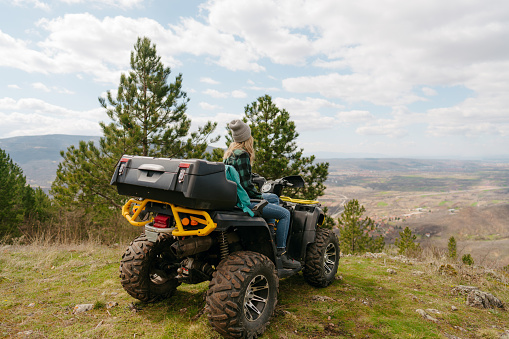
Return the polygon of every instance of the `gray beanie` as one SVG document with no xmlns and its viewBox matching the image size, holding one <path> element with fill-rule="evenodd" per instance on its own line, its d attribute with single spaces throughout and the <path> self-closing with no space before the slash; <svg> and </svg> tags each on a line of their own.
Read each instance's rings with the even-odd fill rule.
<svg viewBox="0 0 509 339">
<path fill-rule="evenodd" d="M 229 126 L 232 132 L 232 136 L 234 141 L 239 143 L 248 140 L 251 136 L 251 131 L 249 126 L 241 120 L 235 119 L 235 120 L 230 121 Z"/>
</svg>

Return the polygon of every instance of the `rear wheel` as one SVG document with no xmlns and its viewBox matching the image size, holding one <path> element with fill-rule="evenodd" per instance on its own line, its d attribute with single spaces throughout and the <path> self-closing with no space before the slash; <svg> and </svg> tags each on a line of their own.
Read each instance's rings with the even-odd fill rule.
<svg viewBox="0 0 509 339">
<path fill-rule="evenodd" d="M 305 266 L 303 273 L 304 277 L 309 284 L 318 287 L 325 287 L 331 284 L 333 281 L 338 268 L 338 264 L 340 256 L 340 250 L 337 236 L 331 230 L 320 228 L 316 229 L 316 236 L 315 243 L 309 245 L 307 250 Z"/>
<path fill-rule="evenodd" d="M 255 338 L 264 332 L 274 311 L 277 302 L 278 286 L 278 279 L 273 262 L 267 257 L 258 253 L 246 251 L 233 253 L 219 264 L 210 283 L 207 295 L 207 306 L 209 314 L 209 320 L 214 329 L 226 338 Z"/>
<path fill-rule="evenodd" d="M 156 242 L 151 242 L 143 235 L 133 240 L 121 258 L 120 273 L 121 283 L 123 287 L 132 297 L 145 302 L 153 302 L 170 297 L 175 291 L 179 283 L 175 277 L 177 273 L 167 269 L 171 264 L 176 262 L 176 259 L 170 250 L 169 246 L 174 242 L 172 235 L 160 234 Z"/>
</svg>

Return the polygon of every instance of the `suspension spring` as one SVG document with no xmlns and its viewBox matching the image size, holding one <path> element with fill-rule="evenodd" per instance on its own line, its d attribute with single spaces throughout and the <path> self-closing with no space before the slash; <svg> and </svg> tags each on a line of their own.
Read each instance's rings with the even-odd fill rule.
<svg viewBox="0 0 509 339">
<path fill-rule="evenodd" d="M 220 236 L 220 250 L 221 258 L 222 260 L 226 258 L 229 255 L 228 244 L 226 233 L 225 231 L 221 231 Z"/>
</svg>

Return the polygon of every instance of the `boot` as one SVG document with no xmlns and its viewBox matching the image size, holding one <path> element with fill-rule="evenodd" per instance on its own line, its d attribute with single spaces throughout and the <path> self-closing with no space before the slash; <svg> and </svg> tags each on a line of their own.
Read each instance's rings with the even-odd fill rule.
<svg viewBox="0 0 509 339">
<path fill-rule="evenodd" d="M 283 267 L 283 268 L 288 269 L 296 269 L 301 267 L 301 263 L 288 257 L 286 253 L 286 249 L 284 248 L 278 248 L 277 251 L 277 256 L 281 259 Z"/>
</svg>

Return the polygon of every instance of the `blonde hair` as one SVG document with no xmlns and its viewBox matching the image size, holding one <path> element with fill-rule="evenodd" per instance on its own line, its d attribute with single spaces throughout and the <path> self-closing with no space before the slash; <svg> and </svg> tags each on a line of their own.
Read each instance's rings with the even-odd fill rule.
<svg viewBox="0 0 509 339">
<path fill-rule="evenodd" d="M 255 159 L 254 140 L 252 136 L 250 136 L 249 139 L 239 143 L 239 142 L 232 141 L 229 146 L 224 155 L 223 159 L 227 159 L 231 156 L 232 156 L 234 151 L 238 149 L 246 151 L 249 155 L 251 164 L 253 164 L 253 163 Z"/>
</svg>

